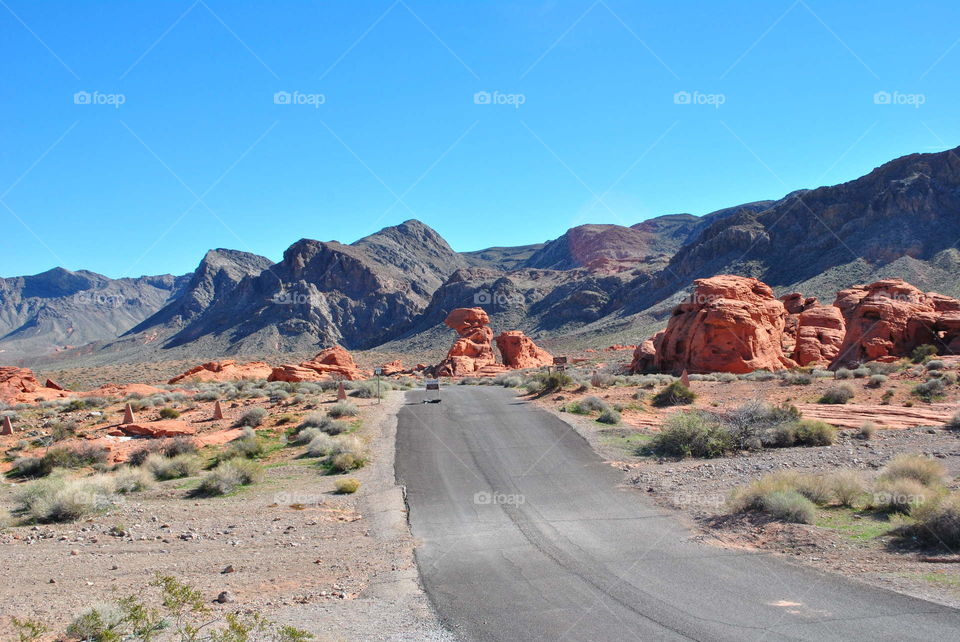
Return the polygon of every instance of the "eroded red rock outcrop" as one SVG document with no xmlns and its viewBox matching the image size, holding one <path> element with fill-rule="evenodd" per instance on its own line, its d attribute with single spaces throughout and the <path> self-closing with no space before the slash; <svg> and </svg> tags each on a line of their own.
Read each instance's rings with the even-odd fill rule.
<svg viewBox="0 0 960 642">
<path fill-rule="evenodd" d="M 666 331 L 662 329 L 652 337 L 646 340 L 636 347 L 633 353 L 633 359 L 629 370 L 634 373 L 644 373 L 653 371 L 656 367 L 657 351 L 659 346 Z"/>
<path fill-rule="evenodd" d="M 171 419 L 148 422 L 124 424 L 119 426 L 119 430 L 128 435 L 144 436 L 149 437 L 165 437 L 188 436 L 195 435 L 197 431 L 196 427 L 185 421 Z"/>
<path fill-rule="evenodd" d="M 799 366 L 813 366 L 824 367 L 829 366 L 840 353 L 845 334 L 845 323 L 840 309 L 833 306 L 822 306 L 818 305 L 799 313 L 796 341 L 793 357 Z"/>
<path fill-rule="evenodd" d="M 771 288 L 757 279 L 728 275 L 695 280 L 695 292 L 690 299 L 676 307 L 657 350 L 654 364 L 657 369 L 678 374 L 685 369 L 692 373 L 727 372 L 741 374 L 760 369 L 780 370 L 797 366 L 794 362 L 783 354 L 782 347 L 787 312 L 782 302 L 775 297 Z"/>
<path fill-rule="evenodd" d="M 366 379 L 369 374 L 358 368 L 349 352 L 340 346 L 333 346 L 322 351 L 310 360 L 297 364 L 286 364 L 273 368 L 268 377 L 268 381 L 287 381 L 291 382 L 310 381 L 321 381 L 340 378 L 352 381 Z"/>
<path fill-rule="evenodd" d="M 11 366 L 0 366 L 0 401 L 10 404 L 27 403 L 33 403 L 38 400 L 46 400 L 70 396 L 69 392 L 41 386 L 34 374 L 30 369 Z"/>
<path fill-rule="evenodd" d="M 181 382 L 198 382 L 225 381 L 249 379 L 264 379 L 270 376 L 272 369 L 266 362 L 258 361 L 239 364 L 234 360 L 224 360 L 205 363 L 195 367 L 169 380 L 168 384 L 175 384 Z"/>
<path fill-rule="evenodd" d="M 522 331 L 516 330 L 512 331 L 505 331 L 496 337 L 496 343 L 502 357 L 503 364 L 510 368 L 518 369 L 539 367 L 553 364 L 553 356 L 547 351 L 535 344 L 533 340 L 526 336 Z"/>
<path fill-rule="evenodd" d="M 901 279 L 886 279 L 877 282 L 840 291 L 834 304 L 841 310 L 846 324 L 846 334 L 840 349 L 839 357 L 833 365 L 838 366 L 874 360 L 885 360 L 908 356 L 917 345 L 934 344 L 940 353 L 953 352 L 960 347 L 960 301 L 935 293 L 925 293 Z"/>
<path fill-rule="evenodd" d="M 806 310 L 810 309 L 818 305 L 818 300 L 814 297 L 805 297 L 800 293 L 796 292 L 780 297 L 780 300 L 784 305 L 787 315 L 785 321 L 783 348 L 785 354 L 793 353 L 795 347 L 800 315 Z"/>
<path fill-rule="evenodd" d="M 386 363 L 381 366 L 383 376 L 390 376 L 402 373 L 404 372 L 404 368 L 402 360 L 399 359 Z"/>
<path fill-rule="evenodd" d="M 450 349 L 446 358 L 435 369 L 437 376 L 460 376 L 471 375 L 486 367 L 495 365 L 496 361 L 493 349 L 493 332 L 489 325 L 489 317 L 482 308 L 457 308 L 450 312 L 444 323 L 458 333 L 459 337 Z"/>
</svg>

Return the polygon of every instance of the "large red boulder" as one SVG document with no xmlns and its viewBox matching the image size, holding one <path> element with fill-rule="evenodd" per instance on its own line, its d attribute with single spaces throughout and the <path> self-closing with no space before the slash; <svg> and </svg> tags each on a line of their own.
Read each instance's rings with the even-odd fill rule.
<svg viewBox="0 0 960 642">
<path fill-rule="evenodd" d="M 801 312 L 798 316 L 798 324 L 795 348 L 793 354 L 793 359 L 801 366 L 812 366 L 827 367 L 839 355 L 845 334 L 845 322 L 839 308 L 832 306 L 822 306 L 818 305 Z"/>
<path fill-rule="evenodd" d="M 266 362 L 258 361 L 239 364 L 234 360 L 224 360 L 205 363 L 195 367 L 169 380 L 168 384 L 175 384 L 182 381 L 197 382 L 224 381 L 251 379 L 264 379 L 270 376 L 272 369 Z"/>
<path fill-rule="evenodd" d="M 633 358 L 630 368 L 630 372 L 640 374 L 653 371 L 656 367 L 657 351 L 660 344 L 666 331 L 662 329 L 652 337 L 646 340 L 636 347 L 633 353 Z"/>
<path fill-rule="evenodd" d="M 727 372 L 743 375 L 758 369 L 779 370 L 795 367 L 795 362 L 785 356 L 782 349 L 787 312 L 782 302 L 776 298 L 770 287 L 756 279 L 731 275 L 722 275 L 695 281 L 693 297 L 675 308 L 656 352 L 655 368 L 677 374 L 685 370 L 691 373 Z"/>
<path fill-rule="evenodd" d="M 459 337 L 449 351 L 446 359 L 435 368 L 436 376 L 458 376 L 471 375 L 485 367 L 495 365 L 496 361 L 492 346 L 493 332 L 489 325 L 489 317 L 482 308 L 459 308 L 453 310 L 445 320 L 445 324 L 456 331 Z"/>
<path fill-rule="evenodd" d="M 953 320 L 960 310 L 960 301 L 935 293 L 925 293 L 901 279 L 886 279 L 867 285 L 861 285 L 840 291 L 834 304 L 841 310 L 846 324 L 846 334 L 834 366 L 849 365 L 879 359 L 888 359 L 908 356 L 917 345 L 934 344 L 941 353 L 948 352 L 950 343 L 954 341 L 960 328 L 954 327 Z"/>
<path fill-rule="evenodd" d="M 502 357 L 503 364 L 507 367 L 517 369 L 538 367 L 553 364 L 553 356 L 548 352 L 535 344 L 533 340 L 528 337 L 520 330 L 506 331 L 496 337 L 496 343 Z"/>
<path fill-rule="evenodd" d="M 196 427 L 184 421 L 178 420 L 160 420 L 151 422 L 123 424 L 119 426 L 119 430 L 128 435 L 144 436 L 149 437 L 171 437 L 195 435 L 197 431 Z"/>
<path fill-rule="evenodd" d="M 322 351 L 309 360 L 296 365 L 292 364 L 286 364 L 273 368 L 268 377 L 268 381 L 287 381 L 291 382 L 308 381 L 322 381 L 336 378 L 350 380 L 361 380 L 367 378 L 368 373 L 359 369 L 349 352 L 340 346 L 333 346 Z"/>
</svg>

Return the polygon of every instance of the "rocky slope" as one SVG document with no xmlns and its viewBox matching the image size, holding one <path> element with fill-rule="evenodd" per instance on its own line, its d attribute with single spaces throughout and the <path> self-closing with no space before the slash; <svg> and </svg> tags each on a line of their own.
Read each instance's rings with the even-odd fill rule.
<svg viewBox="0 0 960 642">
<path fill-rule="evenodd" d="M 0 357 L 7 363 L 32 355 L 42 355 L 122 334 L 154 313 L 183 290 L 187 278 L 168 275 L 113 279 L 88 271 L 70 271 L 60 267 L 36 275 L 0 279 Z"/>
<path fill-rule="evenodd" d="M 829 302 L 837 290 L 889 278 L 903 278 L 923 290 L 960 295 L 960 250 L 960 157 L 949 151 L 932 154 L 914 154 L 889 162 L 861 178 L 839 185 L 794 192 L 777 201 L 761 201 L 725 208 L 702 217 L 680 214 L 657 217 L 629 227 L 597 224 L 581 225 L 546 243 L 457 253 L 430 227 L 414 220 L 387 228 L 351 244 L 304 239 L 292 245 L 275 266 L 262 257 L 226 250 L 211 251 L 191 277 L 152 277 L 103 283 L 97 275 L 54 270 L 46 275 L 5 280 L 0 286 L 0 350 L 18 343 L 19 352 L 40 354 L 62 344 L 78 345 L 127 333 L 122 339 L 92 344 L 70 354 L 105 360 L 149 360 L 161 354 L 167 358 L 310 351 L 337 343 L 354 350 L 383 346 L 397 352 L 443 347 L 447 339 L 441 323 L 455 308 L 482 307 L 496 331 L 519 329 L 536 339 L 559 337 L 570 344 L 635 343 L 665 325 L 672 309 L 690 293 L 694 279 L 727 274 L 755 277 L 770 285 L 778 296 L 797 291 Z M 82 310 L 61 311 L 73 294 L 84 291 L 125 292 L 132 288 L 137 305 L 83 315 Z M 22 302 L 32 298 L 46 304 Z"/>
</svg>

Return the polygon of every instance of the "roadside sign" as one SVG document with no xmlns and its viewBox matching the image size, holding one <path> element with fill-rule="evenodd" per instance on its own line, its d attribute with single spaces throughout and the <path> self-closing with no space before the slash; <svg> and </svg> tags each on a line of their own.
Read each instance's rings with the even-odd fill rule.
<svg viewBox="0 0 960 642">
<path fill-rule="evenodd" d="M 435 379 L 427 379 L 426 382 L 426 390 L 440 390 L 440 385 L 439 380 Z"/>
<path fill-rule="evenodd" d="M 374 374 L 377 376 L 381 376 L 383 373 L 383 369 L 379 367 L 374 369 Z"/>
<path fill-rule="evenodd" d="M 555 356 L 557 357 L 553 357 L 553 364 L 556 365 L 566 365 L 568 362 L 568 358 L 565 356 Z"/>
</svg>

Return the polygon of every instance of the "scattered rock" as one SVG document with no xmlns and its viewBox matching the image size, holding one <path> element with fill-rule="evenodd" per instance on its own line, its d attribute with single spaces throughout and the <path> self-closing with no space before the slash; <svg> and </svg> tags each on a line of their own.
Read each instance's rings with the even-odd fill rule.
<svg viewBox="0 0 960 642">
<path fill-rule="evenodd" d="M 538 367 L 553 364 L 553 356 L 548 352 L 537 345 L 520 330 L 504 331 L 496 339 L 496 344 L 502 356 L 503 364 L 509 368 L 520 369 Z"/>
</svg>

